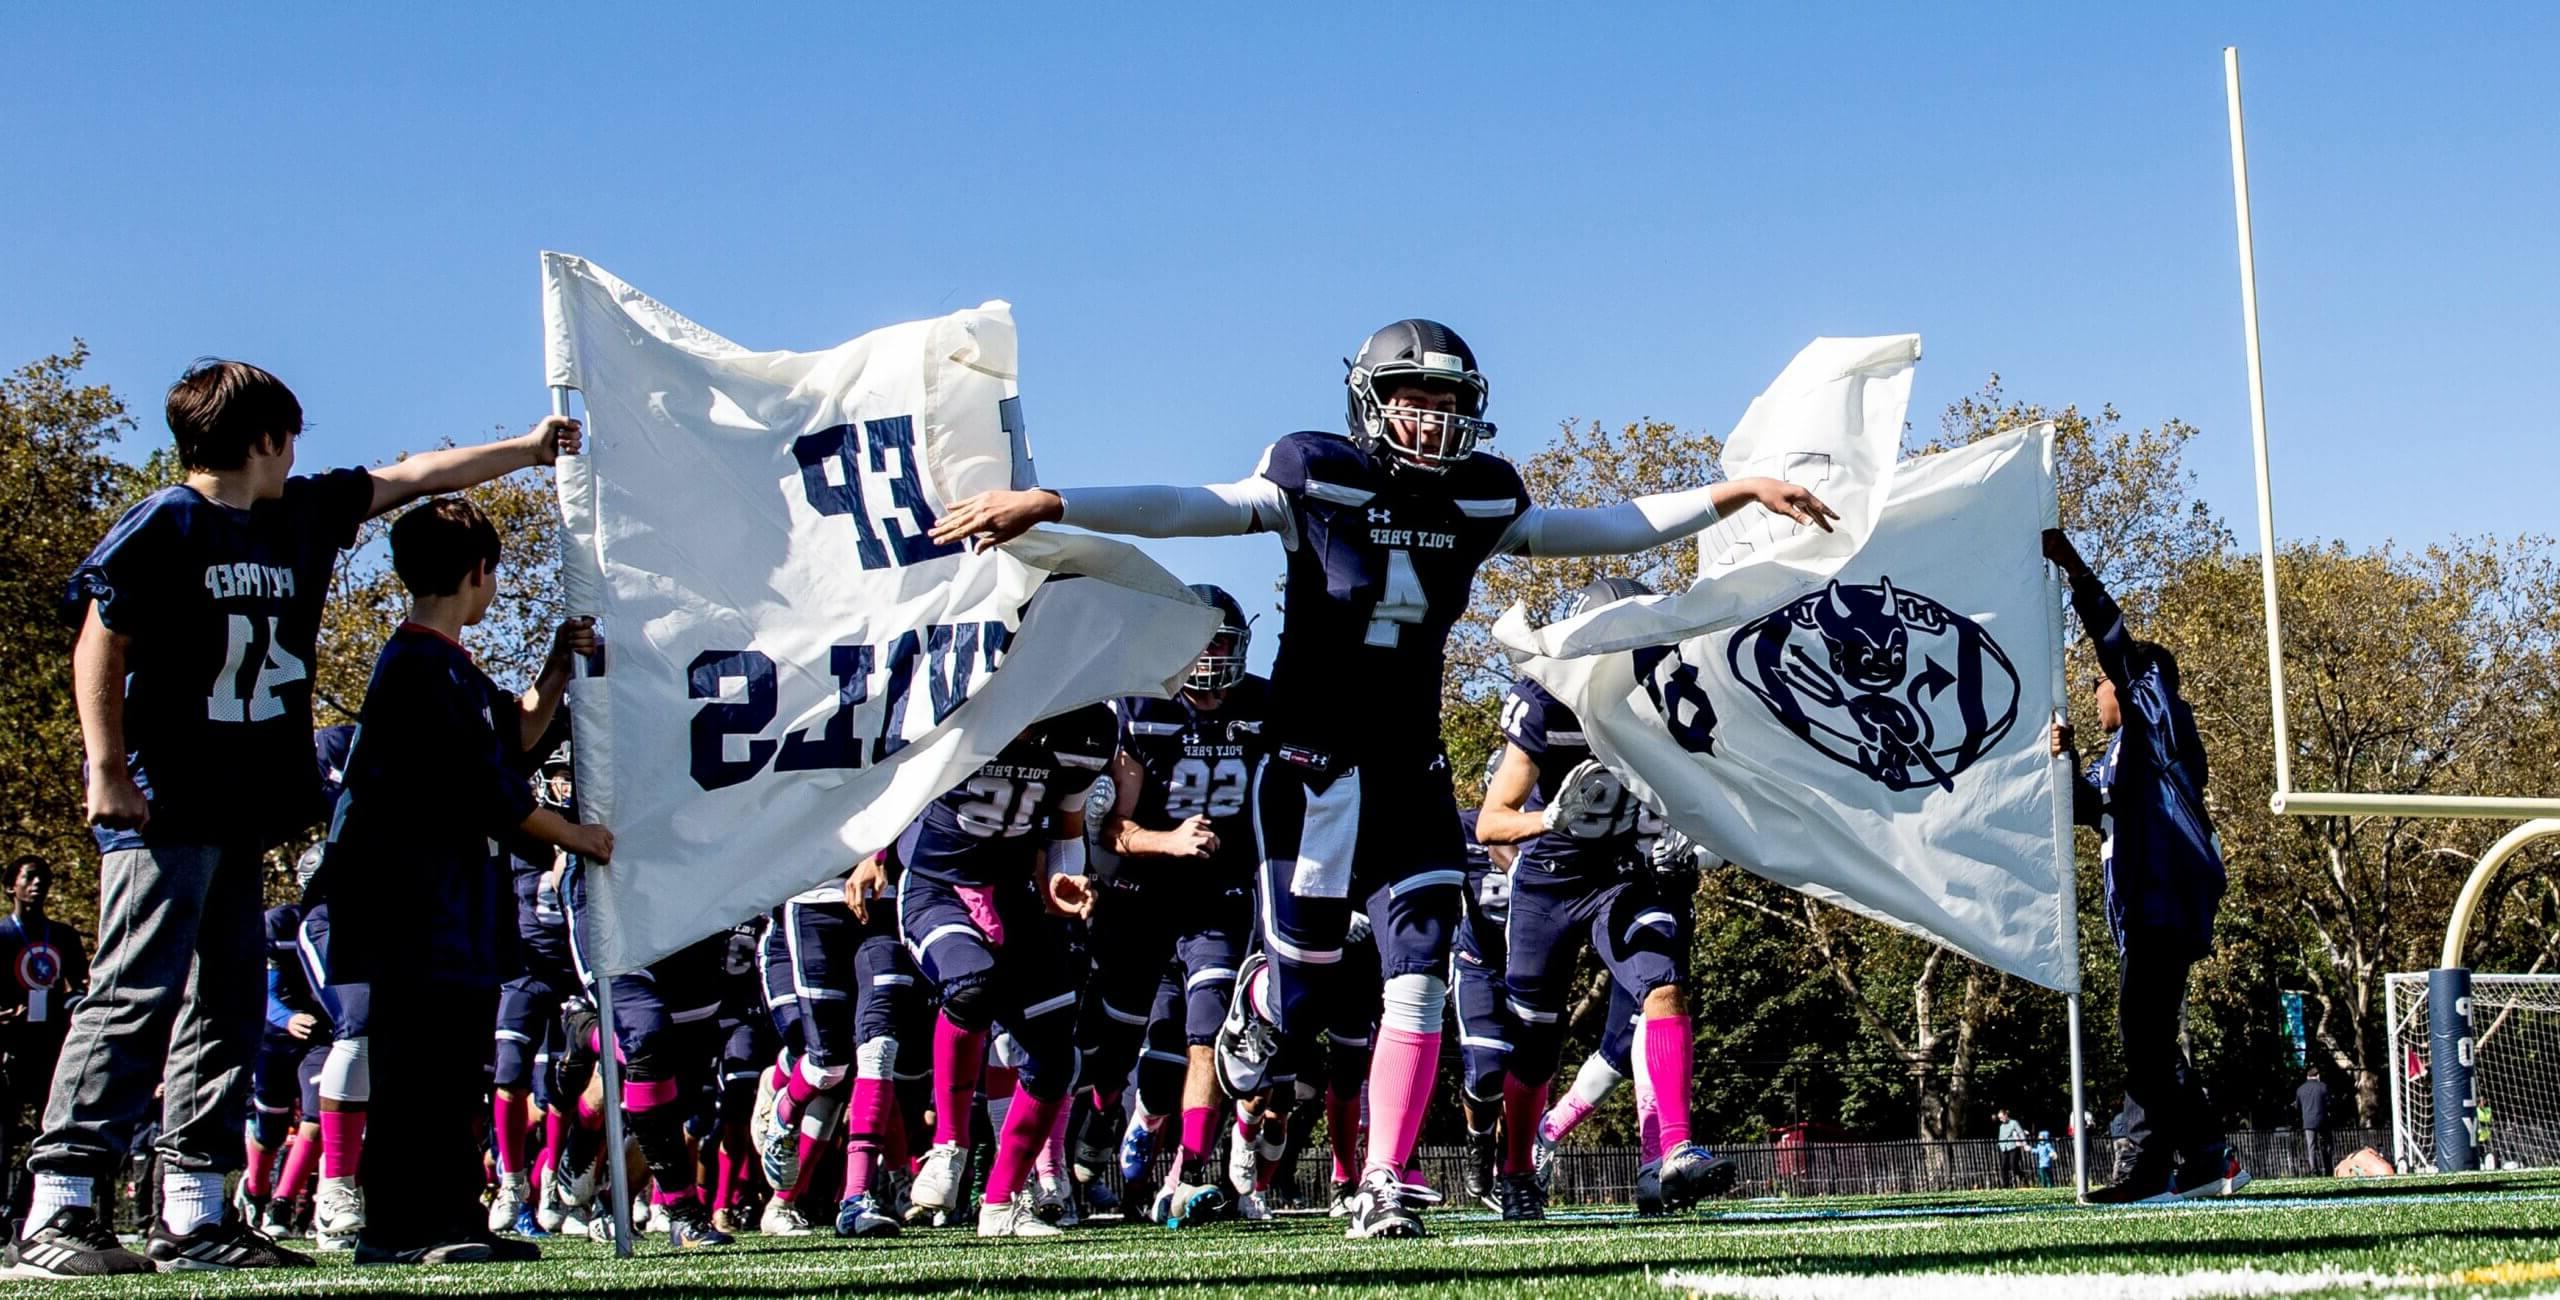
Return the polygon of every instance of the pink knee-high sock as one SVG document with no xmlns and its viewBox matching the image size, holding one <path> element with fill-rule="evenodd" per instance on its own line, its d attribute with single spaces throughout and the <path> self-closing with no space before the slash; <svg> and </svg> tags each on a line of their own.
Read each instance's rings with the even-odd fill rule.
<svg viewBox="0 0 2560 1300">
<path fill-rule="evenodd" d="M 1647 1019 L 1643 1027 L 1646 1044 L 1645 1074 L 1652 1086 L 1660 1151 L 1667 1151 L 1690 1140 L 1690 1091 L 1694 1049 L 1690 1020 L 1685 1014 Z"/>
<path fill-rule="evenodd" d="M 935 1142 L 965 1145 L 969 1140 L 971 1107 L 985 1059 L 985 1032 L 962 1029 L 944 1016 L 936 1017 L 933 1048 L 934 1080 L 937 1087 Z"/>
<path fill-rule="evenodd" d="M 500 1173 L 524 1173 L 527 1169 L 525 1148 L 529 1144 L 530 1098 L 524 1094 L 500 1089 L 493 1091 L 492 1112 L 493 1138 L 497 1167 Z"/>
<path fill-rule="evenodd" d="M 983 1204 L 996 1204 L 1009 1199 L 1025 1185 L 1039 1151 L 1047 1144 L 1048 1137 L 1066 1108 L 1064 1098 L 1044 1099 L 1020 1090 L 1014 1094 L 985 1183 Z"/>
<path fill-rule="evenodd" d="M 715 1210 L 728 1208 L 732 1203 L 734 1192 L 743 1177 L 743 1169 L 734 1152 L 725 1144 L 718 1150 L 716 1178 L 710 1203 Z"/>
<path fill-rule="evenodd" d="M 1062 1180 L 1066 1176 L 1065 1143 L 1066 1136 L 1064 1123 L 1050 1125 L 1049 1134 L 1035 1158 L 1035 1172 L 1044 1179 L 1054 1181 Z"/>
<path fill-rule="evenodd" d="M 276 1154 L 263 1149 L 252 1139 L 246 1139 L 242 1190 L 248 1196 L 264 1199 L 271 1194 L 272 1181 L 270 1174 Z"/>
<path fill-rule="evenodd" d="M 534 1181 L 538 1186 L 548 1179 L 559 1158 L 567 1129 L 573 1122 L 569 1114 L 555 1107 L 544 1114 L 544 1146 L 534 1170 Z"/>
<path fill-rule="evenodd" d="M 1631 1062 L 1635 1087 L 1635 1105 L 1639 1128 L 1640 1158 L 1649 1163 L 1659 1158 L 1662 1153 L 1660 1118 L 1657 1100 L 1647 1067 L 1647 1035 L 1639 1031 L 1631 1045 Z"/>
<path fill-rule="evenodd" d="M 1372 1138 L 1362 1174 L 1380 1170 L 1399 1176 L 1412 1155 L 1435 1082 L 1441 1036 L 1439 1032 L 1420 1033 L 1397 1027 L 1381 1026 L 1370 1074 L 1370 1101 L 1372 1112 Z"/>
<path fill-rule="evenodd" d="M 274 1196 L 288 1202 L 294 1200 L 301 1192 L 320 1156 L 321 1142 L 315 1137 L 308 1137 L 298 1130 L 288 1140 L 284 1164 L 275 1185 Z"/>
<path fill-rule="evenodd" d="M 1570 1092 L 1556 1103 L 1539 1121 L 1539 1134 L 1550 1142 L 1560 1142 L 1591 1115 L 1596 1112 L 1596 1105 L 1576 1093 Z"/>
<path fill-rule="evenodd" d="M 896 1089 L 893 1085 L 888 1090 L 887 1117 L 883 1125 L 879 1156 L 882 1167 L 904 1174 L 913 1174 L 908 1123 Z"/>
<path fill-rule="evenodd" d="M 1337 1087 L 1328 1091 L 1327 1100 L 1327 1121 L 1329 1144 L 1333 1160 L 1333 1177 L 1336 1182 L 1356 1182 L 1360 1171 L 1363 1127 L 1362 1100 L 1359 1091 Z"/>
<path fill-rule="evenodd" d="M 1530 1172 L 1537 1124 L 1545 1108 L 1548 1090 L 1546 1085 L 1532 1087 L 1506 1072 L 1504 1079 L 1502 1114 L 1503 1131 L 1502 1174 L 1517 1174 Z"/>
<path fill-rule="evenodd" d="M 1215 1107 L 1190 1107 L 1183 1110 L 1181 1120 L 1180 1151 L 1184 1160 L 1206 1162 L 1214 1142 L 1217 1114 Z"/>
<path fill-rule="evenodd" d="M 856 1077 L 848 1112 L 848 1143 L 844 1194 L 848 1197 L 867 1192 L 877 1166 L 882 1163 L 892 1128 L 900 1128 L 895 1111 L 896 1093 L 891 1080 L 873 1077 Z"/>
<path fill-rule="evenodd" d="M 354 1177 L 360 1167 L 367 1115 L 365 1111 L 322 1110 L 319 1118 L 322 1135 L 321 1175 L 327 1178 Z"/>
</svg>

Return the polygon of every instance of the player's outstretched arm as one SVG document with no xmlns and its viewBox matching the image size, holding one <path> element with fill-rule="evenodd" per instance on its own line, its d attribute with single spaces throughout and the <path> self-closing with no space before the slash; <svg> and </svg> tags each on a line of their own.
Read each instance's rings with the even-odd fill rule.
<svg viewBox="0 0 2560 1300">
<path fill-rule="evenodd" d="M 1805 487 L 1773 478 L 1752 477 L 1682 491 L 1642 496 L 1614 506 L 1591 508 L 1554 508 L 1534 506 L 1521 514 L 1498 549 L 1534 556 L 1573 556 L 1635 553 L 1695 534 L 1726 515 L 1753 503 L 1795 521 L 1830 531 L 1839 515 Z"/>
<path fill-rule="evenodd" d="M 565 620 L 557 627 L 546 661 L 534 684 L 519 699 L 520 718 L 516 741 L 520 749 L 529 752 L 548 730 L 573 674 L 574 656 L 594 654 L 597 644 L 592 617 L 582 616 Z"/>
<path fill-rule="evenodd" d="M 979 550 L 1006 543 L 1039 523 L 1066 523 L 1099 532 L 1149 538 L 1230 536 L 1285 528 L 1287 505 L 1279 487 L 1258 475 L 1238 483 L 1185 487 L 1162 485 L 1055 490 L 1039 489 L 982 493 L 956 502 L 944 513 L 930 536 L 939 545 L 967 539 Z"/>
<path fill-rule="evenodd" d="M 417 498 L 466 489 L 524 468 L 554 464 L 561 454 L 577 454 L 582 444 L 582 426 L 578 420 L 552 415 L 521 436 L 471 447 L 452 448 L 416 454 L 395 463 L 371 471 L 374 486 L 369 515 L 379 515 Z"/>
</svg>

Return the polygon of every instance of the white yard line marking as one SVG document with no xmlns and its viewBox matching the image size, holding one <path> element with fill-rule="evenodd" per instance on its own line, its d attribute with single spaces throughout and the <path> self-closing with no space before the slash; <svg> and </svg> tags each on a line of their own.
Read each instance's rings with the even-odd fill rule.
<svg viewBox="0 0 2560 1300">
<path fill-rule="evenodd" d="M 2287 1274 L 2244 1268 L 2149 1274 L 2097 1273 L 1993 1274 L 1949 1273 L 1898 1274 L 1885 1278 L 1848 1274 L 1824 1276 L 1750 1276 L 1674 1271 L 1658 1278 L 1664 1286 L 1722 1300 L 1825 1300 L 1830 1297 L 1874 1294 L 1877 1285 L 1887 1285 L 1897 1300 L 2050 1300 L 2060 1294 L 2079 1300 L 2188 1300 L 2283 1296 L 2346 1288 L 2367 1289 L 2424 1284 L 2425 1279 L 2332 1269 Z"/>
</svg>

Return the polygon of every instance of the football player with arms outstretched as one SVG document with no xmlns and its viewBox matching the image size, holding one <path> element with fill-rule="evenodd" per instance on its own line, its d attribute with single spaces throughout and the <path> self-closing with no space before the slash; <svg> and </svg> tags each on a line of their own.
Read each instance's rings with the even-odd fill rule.
<svg viewBox="0 0 2560 1300">
<path fill-rule="evenodd" d="M 954 503 L 933 532 L 935 542 L 1003 543 L 1039 523 L 1063 522 L 1103 532 L 1156 537 L 1278 533 L 1287 552 L 1283 636 L 1272 679 L 1272 754 L 1255 786 L 1261 867 L 1257 924 L 1263 952 L 1247 963 L 1218 1046 L 1230 1084 L 1267 1072 L 1283 1047 L 1301 1051 L 1321 1027 L 1322 1005 L 1353 912 L 1365 904 L 1383 954 L 1386 1008 L 1370 1070 L 1372 1131 L 1349 1235 L 1414 1236 L 1423 1228 L 1399 1172 L 1413 1149 L 1432 1086 L 1446 1005 L 1446 976 L 1466 873 L 1453 789 L 1439 735 L 1446 635 L 1467 607 L 1476 571 L 1492 556 L 1628 554 L 1691 535 L 1749 503 L 1826 530 L 1834 513 L 1804 487 L 1758 477 L 1581 510 L 1535 506 L 1511 463 L 1479 450 L 1489 386 L 1466 342 L 1441 323 L 1405 319 L 1372 334 L 1348 368 L 1349 436 L 1301 431 L 1270 445 L 1253 475 L 1231 484 L 989 492 Z"/>
</svg>

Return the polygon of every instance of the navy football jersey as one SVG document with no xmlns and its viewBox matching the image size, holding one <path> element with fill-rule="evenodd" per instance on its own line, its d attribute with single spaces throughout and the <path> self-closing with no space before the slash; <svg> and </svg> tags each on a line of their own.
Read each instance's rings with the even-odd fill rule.
<svg viewBox="0 0 2560 1300">
<path fill-rule="evenodd" d="M 928 878 L 961 885 L 987 885 L 1029 878 L 1041 850 L 1051 842 L 1058 815 L 1079 809 L 1087 791 L 1108 767 L 1116 746 L 1117 721 L 1108 706 L 1096 704 L 1037 722 L 963 783 L 932 803 L 900 842 L 905 868 Z"/>
<path fill-rule="evenodd" d="M 325 1027 L 330 1016 L 313 989 L 299 948 L 304 909 L 298 904 L 289 903 L 268 910 L 263 917 L 269 974 L 268 989 L 271 999 L 287 1013 L 312 1013 Z M 280 1035 L 283 1024 L 274 1023 L 274 1027 Z M 271 1008 L 270 1021 L 275 1022 Z"/>
<path fill-rule="evenodd" d="M 516 933 L 527 973 L 551 973 L 572 969 L 567 917 L 556 882 L 546 883 L 552 859 L 548 846 L 526 846 L 526 851 L 539 851 L 539 860 L 520 852 L 509 855 L 513 891 L 516 902 Z"/>
<path fill-rule="evenodd" d="M 335 561 L 370 512 L 374 481 L 366 470 L 352 469 L 287 480 L 282 496 L 245 510 L 219 505 L 183 484 L 159 490 L 126 512 L 70 578 L 65 611 L 77 622 L 92 603 L 109 630 L 130 637 L 123 717 L 129 768 L 149 801 L 154 838 L 270 847 L 306 830 L 324 816 L 311 762 L 311 672 L 320 617 Z M 132 832 L 100 832 L 106 849 L 136 848 L 142 839 Z"/>
<path fill-rule="evenodd" d="M 314 894 L 331 900 L 342 951 L 332 954 L 337 967 L 352 969 L 422 955 L 432 975 L 463 982 L 496 984 L 520 969 L 499 840 L 512 834 L 535 808 L 517 698 L 490 681 L 463 647 L 430 628 L 404 623 L 385 644 L 371 678 Z"/>
<path fill-rule="evenodd" d="M 1271 680 L 1274 740 L 1353 764 L 1372 754 L 1405 761 L 1438 753 L 1445 640 L 1468 605 L 1476 573 L 1530 500 L 1512 464 L 1482 452 L 1440 474 L 1393 470 L 1340 435 L 1301 431 L 1273 443 L 1257 473 L 1282 490 L 1292 515 L 1281 638 Z"/>
<path fill-rule="evenodd" d="M 1464 809 L 1458 814 L 1466 851 L 1465 910 L 1455 943 L 1480 965 L 1500 965 L 1504 953 L 1482 951 L 1488 945 L 1500 947 L 1507 924 L 1510 895 L 1510 874 L 1498 866 L 1476 835 L 1477 809 Z"/>
<path fill-rule="evenodd" d="M 1518 859 L 1522 865 L 1552 873 L 1613 873 L 1632 869 L 1645 861 L 1643 842 L 1660 832 L 1658 822 L 1633 794 L 1618 786 L 1614 803 L 1593 809 L 1567 834 L 1563 829 L 1542 833 L 1523 846 Z M 1576 715 L 1535 682 L 1524 677 L 1517 680 L 1502 704 L 1501 723 L 1505 739 L 1532 758 L 1538 775 L 1524 811 L 1541 811 L 1553 800 L 1570 770 L 1594 756 Z"/>
<path fill-rule="evenodd" d="M 1119 744 L 1146 774 L 1130 819 L 1145 830 L 1169 831 L 1195 816 L 1207 816 L 1220 847 L 1205 864 L 1150 857 L 1124 859 L 1120 875 L 1152 881 L 1181 877 L 1218 888 L 1250 882 L 1259 859 L 1253 824 L 1253 774 L 1266 749 L 1264 732 L 1269 702 L 1269 681 L 1249 673 L 1227 690 L 1215 712 L 1201 712 L 1184 692 L 1169 700 L 1133 696 L 1119 703 Z"/>
</svg>

